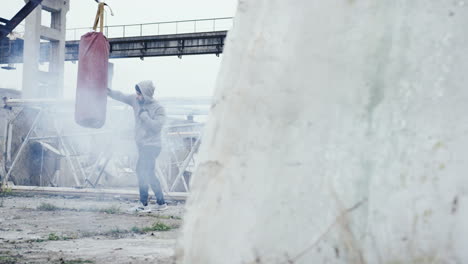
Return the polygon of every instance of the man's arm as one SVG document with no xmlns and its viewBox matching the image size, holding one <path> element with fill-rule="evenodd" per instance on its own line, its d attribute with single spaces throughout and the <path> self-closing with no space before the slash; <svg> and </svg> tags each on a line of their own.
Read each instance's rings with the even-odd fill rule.
<svg viewBox="0 0 468 264">
<path fill-rule="evenodd" d="M 107 91 L 108 96 L 115 100 L 125 103 L 132 106 L 132 101 L 134 97 L 133 95 L 129 94 L 123 94 L 122 92 L 118 91 L 112 90 L 108 88 Z"/>
<path fill-rule="evenodd" d="M 165 122 L 166 117 L 164 107 L 159 107 L 161 108 L 158 108 L 154 117 L 155 118 L 151 118 L 147 111 L 144 111 L 139 114 L 139 116 L 143 123 L 149 127 L 152 131 L 157 132 L 155 133 L 160 132 Z"/>
</svg>

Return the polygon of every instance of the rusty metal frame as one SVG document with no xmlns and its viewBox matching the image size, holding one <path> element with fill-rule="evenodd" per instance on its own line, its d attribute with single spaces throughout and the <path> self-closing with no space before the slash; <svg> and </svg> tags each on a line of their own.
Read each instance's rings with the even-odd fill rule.
<svg viewBox="0 0 468 264">
<path fill-rule="evenodd" d="M 10 20 L 8 20 L 4 18 L 0 18 L 0 30 L 0 40 L 4 38 L 10 33 L 39 5 L 41 4 L 43 0 L 30 0 L 29 2 L 25 4 L 21 10 Z"/>
</svg>

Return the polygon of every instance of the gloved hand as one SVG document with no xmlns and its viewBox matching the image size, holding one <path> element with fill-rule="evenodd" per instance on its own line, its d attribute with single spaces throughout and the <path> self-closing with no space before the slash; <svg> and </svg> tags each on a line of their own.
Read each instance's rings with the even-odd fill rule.
<svg viewBox="0 0 468 264">
<path fill-rule="evenodd" d="M 139 118 L 141 115 L 142 114 L 146 112 L 147 112 L 147 110 L 143 108 L 141 108 L 138 113 Z"/>
</svg>

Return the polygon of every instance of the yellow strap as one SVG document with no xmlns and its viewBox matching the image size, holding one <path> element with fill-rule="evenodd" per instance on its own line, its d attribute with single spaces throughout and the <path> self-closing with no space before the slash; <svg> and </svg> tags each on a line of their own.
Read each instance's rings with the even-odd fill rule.
<svg viewBox="0 0 468 264">
<path fill-rule="evenodd" d="M 100 32 L 103 32 L 104 22 L 104 4 L 102 4 L 101 6 L 100 4 L 101 11 L 100 16 L 101 14 L 100 19 Z"/>
<path fill-rule="evenodd" d="M 93 27 L 93 30 L 96 31 L 98 23 L 99 21 L 100 23 L 100 32 L 103 32 L 104 20 L 104 3 L 99 3 L 98 9 L 96 15 Z"/>
</svg>

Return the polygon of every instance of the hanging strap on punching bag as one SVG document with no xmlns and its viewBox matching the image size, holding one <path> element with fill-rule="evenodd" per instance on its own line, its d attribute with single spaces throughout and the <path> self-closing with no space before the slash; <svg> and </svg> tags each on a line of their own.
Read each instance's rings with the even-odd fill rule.
<svg viewBox="0 0 468 264">
<path fill-rule="evenodd" d="M 104 22 L 104 9 L 105 3 L 99 3 L 98 8 L 95 19 L 93 27 L 93 30 L 96 31 L 98 23 L 99 21 L 100 27 L 100 32 L 103 32 Z"/>
</svg>

